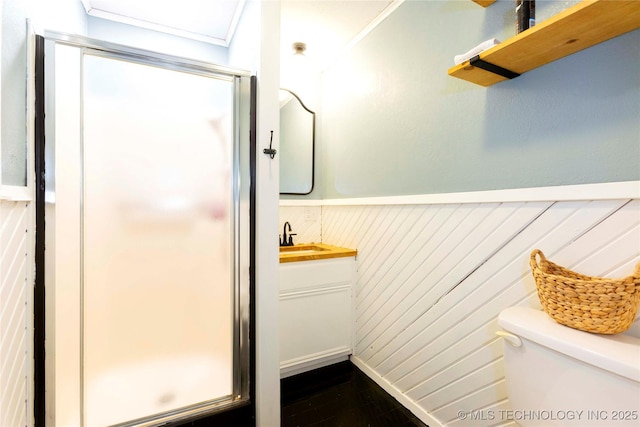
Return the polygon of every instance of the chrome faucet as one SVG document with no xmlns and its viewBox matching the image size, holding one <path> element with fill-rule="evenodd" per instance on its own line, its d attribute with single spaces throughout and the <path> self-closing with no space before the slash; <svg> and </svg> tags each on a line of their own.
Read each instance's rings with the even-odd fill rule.
<svg viewBox="0 0 640 427">
<path fill-rule="evenodd" d="M 287 220 L 284 225 L 283 230 L 283 234 L 282 238 L 279 242 L 280 246 L 294 246 L 293 239 L 292 235 L 293 236 L 297 235 L 296 234 L 290 232 L 292 231 L 290 223 Z M 289 234 L 288 239 L 287 236 L 287 228 L 288 226 Z"/>
</svg>

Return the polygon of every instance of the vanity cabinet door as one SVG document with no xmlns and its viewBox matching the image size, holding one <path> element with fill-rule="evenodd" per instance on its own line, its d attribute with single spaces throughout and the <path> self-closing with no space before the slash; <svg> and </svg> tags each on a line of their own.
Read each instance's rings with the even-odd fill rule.
<svg viewBox="0 0 640 427">
<path fill-rule="evenodd" d="M 339 259 L 307 261 L 284 264 L 280 266 L 280 357 L 281 377 L 293 375 L 344 360 L 352 353 L 353 344 L 354 302 L 353 287 L 355 272 L 355 258 L 342 258 Z"/>
</svg>

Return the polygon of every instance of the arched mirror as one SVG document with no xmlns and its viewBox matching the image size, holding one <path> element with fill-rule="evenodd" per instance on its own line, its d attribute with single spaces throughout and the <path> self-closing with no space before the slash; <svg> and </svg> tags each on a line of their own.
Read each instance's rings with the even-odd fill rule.
<svg viewBox="0 0 640 427">
<path fill-rule="evenodd" d="M 300 98 L 294 93 L 286 89 L 280 89 L 280 147 L 278 151 L 280 155 L 280 194 L 289 195 L 304 195 L 309 194 L 313 191 L 314 185 L 315 141 L 315 113 L 306 107 Z"/>
</svg>

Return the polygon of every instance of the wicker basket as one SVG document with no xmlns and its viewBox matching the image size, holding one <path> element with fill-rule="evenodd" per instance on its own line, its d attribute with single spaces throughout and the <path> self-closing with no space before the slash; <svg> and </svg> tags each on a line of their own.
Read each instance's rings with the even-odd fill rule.
<svg viewBox="0 0 640 427">
<path fill-rule="evenodd" d="M 640 262 L 636 267 L 633 275 L 619 279 L 611 279 L 581 275 L 551 262 L 547 260 L 542 252 L 536 249 L 531 254 L 530 264 L 536 284 L 539 298 L 544 310 L 556 321 L 561 324 L 584 331 L 602 334 L 614 334 L 622 332 L 628 329 L 634 321 L 640 301 Z M 539 264 L 536 257 L 540 258 Z"/>
</svg>

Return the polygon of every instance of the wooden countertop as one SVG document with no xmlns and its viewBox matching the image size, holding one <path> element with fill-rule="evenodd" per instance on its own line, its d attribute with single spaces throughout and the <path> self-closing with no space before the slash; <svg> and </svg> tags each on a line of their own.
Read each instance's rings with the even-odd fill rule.
<svg viewBox="0 0 640 427">
<path fill-rule="evenodd" d="M 292 246 L 280 246 L 280 263 L 304 261 L 325 259 L 357 256 L 357 250 L 333 246 L 322 243 L 311 243 L 309 244 L 300 244 Z"/>
</svg>

